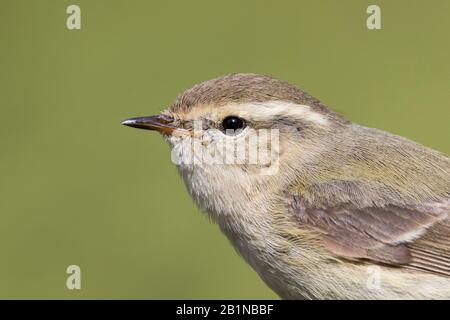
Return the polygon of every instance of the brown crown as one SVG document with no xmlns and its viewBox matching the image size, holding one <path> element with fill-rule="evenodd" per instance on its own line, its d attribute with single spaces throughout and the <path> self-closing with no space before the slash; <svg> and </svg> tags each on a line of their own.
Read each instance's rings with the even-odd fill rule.
<svg viewBox="0 0 450 320">
<path fill-rule="evenodd" d="M 274 78 L 269 76 L 256 74 L 239 73 L 235 74 L 229 74 L 200 83 L 180 94 L 170 109 L 175 112 L 179 110 L 187 111 L 193 107 L 200 104 L 212 104 L 219 106 L 232 102 L 242 103 L 245 102 L 262 102 L 272 100 L 285 101 L 303 105 L 308 105 L 316 111 L 340 120 L 344 120 L 341 116 L 332 111 L 318 100 L 297 87 L 285 81 Z"/>
</svg>

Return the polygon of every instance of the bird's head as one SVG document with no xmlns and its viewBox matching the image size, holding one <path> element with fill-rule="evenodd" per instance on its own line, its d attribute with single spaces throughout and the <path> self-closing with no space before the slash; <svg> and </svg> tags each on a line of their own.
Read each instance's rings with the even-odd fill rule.
<svg viewBox="0 0 450 320">
<path fill-rule="evenodd" d="M 267 188 L 268 175 L 277 180 L 293 177 L 293 170 L 299 167 L 306 171 L 322 151 L 328 149 L 335 133 L 347 124 L 346 120 L 329 109 L 319 101 L 298 88 L 286 82 L 267 76 L 252 74 L 231 74 L 200 83 L 182 93 L 173 104 L 159 115 L 125 120 L 123 125 L 160 132 L 172 147 L 172 160 L 179 168 L 188 185 L 192 188 L 193 180 L 201 178 L 197 185 L 201 184 L 205 187 L 214 188 L 220 193 L 223 186 L 238 185 L 247 189 Z"/>
<path fill-rule="evenodd" d="M 293 144 L 291 147 L 300 151 L 304 148 L 305 153 L 315 145 L 320 148 L 321 138 L 325 139 L 337 129 L 348 122 L 314 98 L 291 84 L 268 76 L 253 74 L 231 74 L 200 83 L 182 93 L 171 106 L 158 115 L 154 116 L 132 118 L 124 121 L 123 124 L 132 127 L 158 131 L 166 138 L 174 150 L 180 165 L 191 164 L 214 164 L 234 167 L 238 166 L 245 170 L 251 167 L 264 167 L 268 165 L 267 158 L 261 159 L 257 156 L 264 156 L 263 151 L 269 151 L 278 145 Z M 199 149 L 195 150 L 194 142 L 198 142 Z"/>
</svg>

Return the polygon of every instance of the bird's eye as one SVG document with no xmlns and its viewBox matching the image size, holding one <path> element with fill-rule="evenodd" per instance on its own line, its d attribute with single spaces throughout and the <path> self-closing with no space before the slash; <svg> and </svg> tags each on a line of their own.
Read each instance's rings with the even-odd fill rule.
<svg viewBox="0 0 450 320">
<path fill-rule="evenodd" d="M 222 126 L 224 130 L 227 135 L 233 135 L 238 133 L 246 127 L 246 124 L 244 119 L 234 116 L 229 116 L 224 119 L 222 123 Z"/>
</svg>

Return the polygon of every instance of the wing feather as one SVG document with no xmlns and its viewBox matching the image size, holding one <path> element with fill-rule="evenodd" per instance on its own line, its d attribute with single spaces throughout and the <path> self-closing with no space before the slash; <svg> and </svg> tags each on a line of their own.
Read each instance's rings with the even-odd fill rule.
<svg viewBox="0 0 450 320">
<path fill-rule="evenodd" d="M 377 263 L 386 264 L 450 276 L 450 200 L 422 205 L 411 206 L 391 205 L 380 207 L 371 206 L 362 208 L 350 203 L 345 203 L 333 208 L 316 208 L 310 205 L 299 196 L 292 196 L 289 205 L 289 210 L 298 223 L 309 226 L 322 234 L 323 244 L 336 255 L 346 258 L 368 260 Z"/>
</svg>

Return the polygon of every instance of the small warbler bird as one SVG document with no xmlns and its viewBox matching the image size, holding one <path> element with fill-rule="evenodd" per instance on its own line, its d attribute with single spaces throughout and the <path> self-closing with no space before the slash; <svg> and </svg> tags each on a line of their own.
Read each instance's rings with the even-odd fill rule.
<svg viewBox="0 0 450 320">
<path fill-rule="evenodd" d="M 123 125 L 159 131 L 172 148 L 172 159 L 176 164 L 189 192 L 200 208 L 216 222 L 238 252 L 256 271 L 269 287 L 283 299 L 450 299 L 450 158 L 446 155 L 390 133 L 354 124 L 295 86 L 268 76 L 253 74 L 230 74 L 201 83 L 181 94 L 173 104 L 159 115 L 125 120 Z"/>
</svg>

